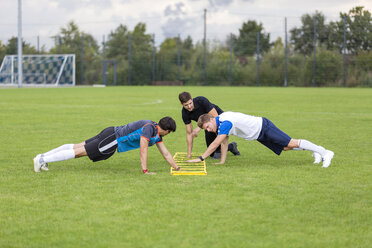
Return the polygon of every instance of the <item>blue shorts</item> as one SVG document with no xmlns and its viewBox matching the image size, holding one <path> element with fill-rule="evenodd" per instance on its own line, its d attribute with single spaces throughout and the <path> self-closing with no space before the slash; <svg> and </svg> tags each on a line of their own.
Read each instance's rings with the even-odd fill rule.
<svg viewBox="0 0 372 248">
<path fill-rule="evenodd" d="M 275 153 L 278 155 L 280 155 L 285 146 L 286 147 L 287 147 L 291 139 L 288 135 L 275 126 L 271 121 L 266 118 L 262 117 L 262 129 L 257 139 L 260 143 L 264 145 L 270 149 Z"/>
</svg>

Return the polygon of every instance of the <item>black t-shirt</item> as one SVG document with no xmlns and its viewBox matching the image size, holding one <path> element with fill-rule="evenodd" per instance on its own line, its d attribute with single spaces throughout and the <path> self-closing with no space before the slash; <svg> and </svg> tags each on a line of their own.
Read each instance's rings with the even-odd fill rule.
<svg viewBox="0 0 372 248">
<path fill-rule="evenodd" d="M 202 96 L 197 96 L 199 97 L 193 98 L 194 109 L 191 111 L 186 110 L 183 106 L 182 111 L 182 118 L 185 124 L 186 125 L 191 123 L 191 120 L 198 121 L 198 118 L 202 115 L 208 113 L 214 108 L 215 108 L 218 114 L 224 113 L 223 112 L 223 110 L 209 101 L 208 99 Z"/>
</svg>

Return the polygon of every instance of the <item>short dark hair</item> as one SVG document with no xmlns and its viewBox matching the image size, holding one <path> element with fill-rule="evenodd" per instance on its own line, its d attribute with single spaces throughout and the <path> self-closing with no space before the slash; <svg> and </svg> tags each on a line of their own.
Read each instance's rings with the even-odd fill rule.
<svg viewBox="0 0 372 248">
<path fill-rule="evenodd" d="M 205 114 L 201 115 L 198 119 L 198 120 L 197 124 L 199 128 L 203 129 L 203 125 L 208 122 L 211 120 L 209 119 L 215 118 L 212 115 L 208 114 Z"/>
<path fill-rule="evenodd" d="M 166 131 L 175 132 L 176 130 L 176 123 L 171 117 L 167 116 L 168 117 L 162 117 L 164 118 L 160 119 L 159 123 L 158 123 L 161 128 Z"/>
<path fill-rule="evenodd" d="M 181 104 L 185 103 L 191 99 L 192 99 L 191 94 L 188 92 L 183 92 L 179 94 L 179 99 L 181 103 Z"/>
</svg>

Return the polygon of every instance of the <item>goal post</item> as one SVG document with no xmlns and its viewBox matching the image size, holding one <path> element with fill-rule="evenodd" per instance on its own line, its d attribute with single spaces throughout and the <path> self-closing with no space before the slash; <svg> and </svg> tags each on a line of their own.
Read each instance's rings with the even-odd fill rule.
<svg viewBox="0 0 372 248">
<path fill-rule="evenodd" d="M 23 66 L 22 80 L 24 85 L 56 86 L 67 85 L 75 86 L 75 54 L 61 54 L 59 55 L 22 55 L 22 68 Z M 18 84 L 18 55 L 6 55 L 3 60 L 0 67 L 0 84 L 12 86 Z"/>
</svg>

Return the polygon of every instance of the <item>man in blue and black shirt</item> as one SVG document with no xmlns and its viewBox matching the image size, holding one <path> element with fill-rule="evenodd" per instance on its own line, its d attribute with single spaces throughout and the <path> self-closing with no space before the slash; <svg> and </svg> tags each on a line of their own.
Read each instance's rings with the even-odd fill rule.
<svg viewBox="0 0 372 248">
<path fill-rule="evenodd" d="M 155 174 L 148 171 L 147 167 L 148 147 L 155 144 L 164 158 L 174 169 L 179 170 L 179 168 L 163 143 L 162 137 L 176 130 L 176 122 L 170 117 L 164 117 L 157 123 L 150 120 L 142 120 L 130 123 L 123 126 L 109 127 L 100 132 L 99 134 L 85 141 L 78 144 L 66 144 L 52 150 L 43 154 L 38 154 L 34 159 L 34 172 L 40 172 L 40 170 L 48 170 L 47 163 L 60 161 L 87 156 L 94 162 L 107 159 L 113 155 L 117 149 L 118 152 L 124 152 L 140 148 L 140 159 L 142 170 L 144 174 Z"/>
<path fill-rule="evenodd" d="M 183 92 L 179 94 L 179 99 L 183 107 L 182 110 L 182 117 L 183 121 L 186 126 L 186 136 L 188 149 L 187 150 L 187 157 L 191 158 L 194 137 L 197 137 L 198 133 L 201 129 L 197 126 L 194 130 L 191 122 L 192 120 L 197 122 L 199 117 L 204 114 L 209 114 L 215 117 L 223 113 L 223 110 L 218 106 L 210 102 L 206 97 L 200 96 L 192 98 L 190 92 Z M 207 148 L 216 138 L 218 134 L 206 131 L 205 131 L 205 137 Z M 236 142 L 229 143 L 228 150 L 235 155 L 240 155 L 239 151 L 238 151 Z M 219 146 L 210 156 L 215 159 L 219 159 L 221 156 L 221 147 Z"/>
</svg>

